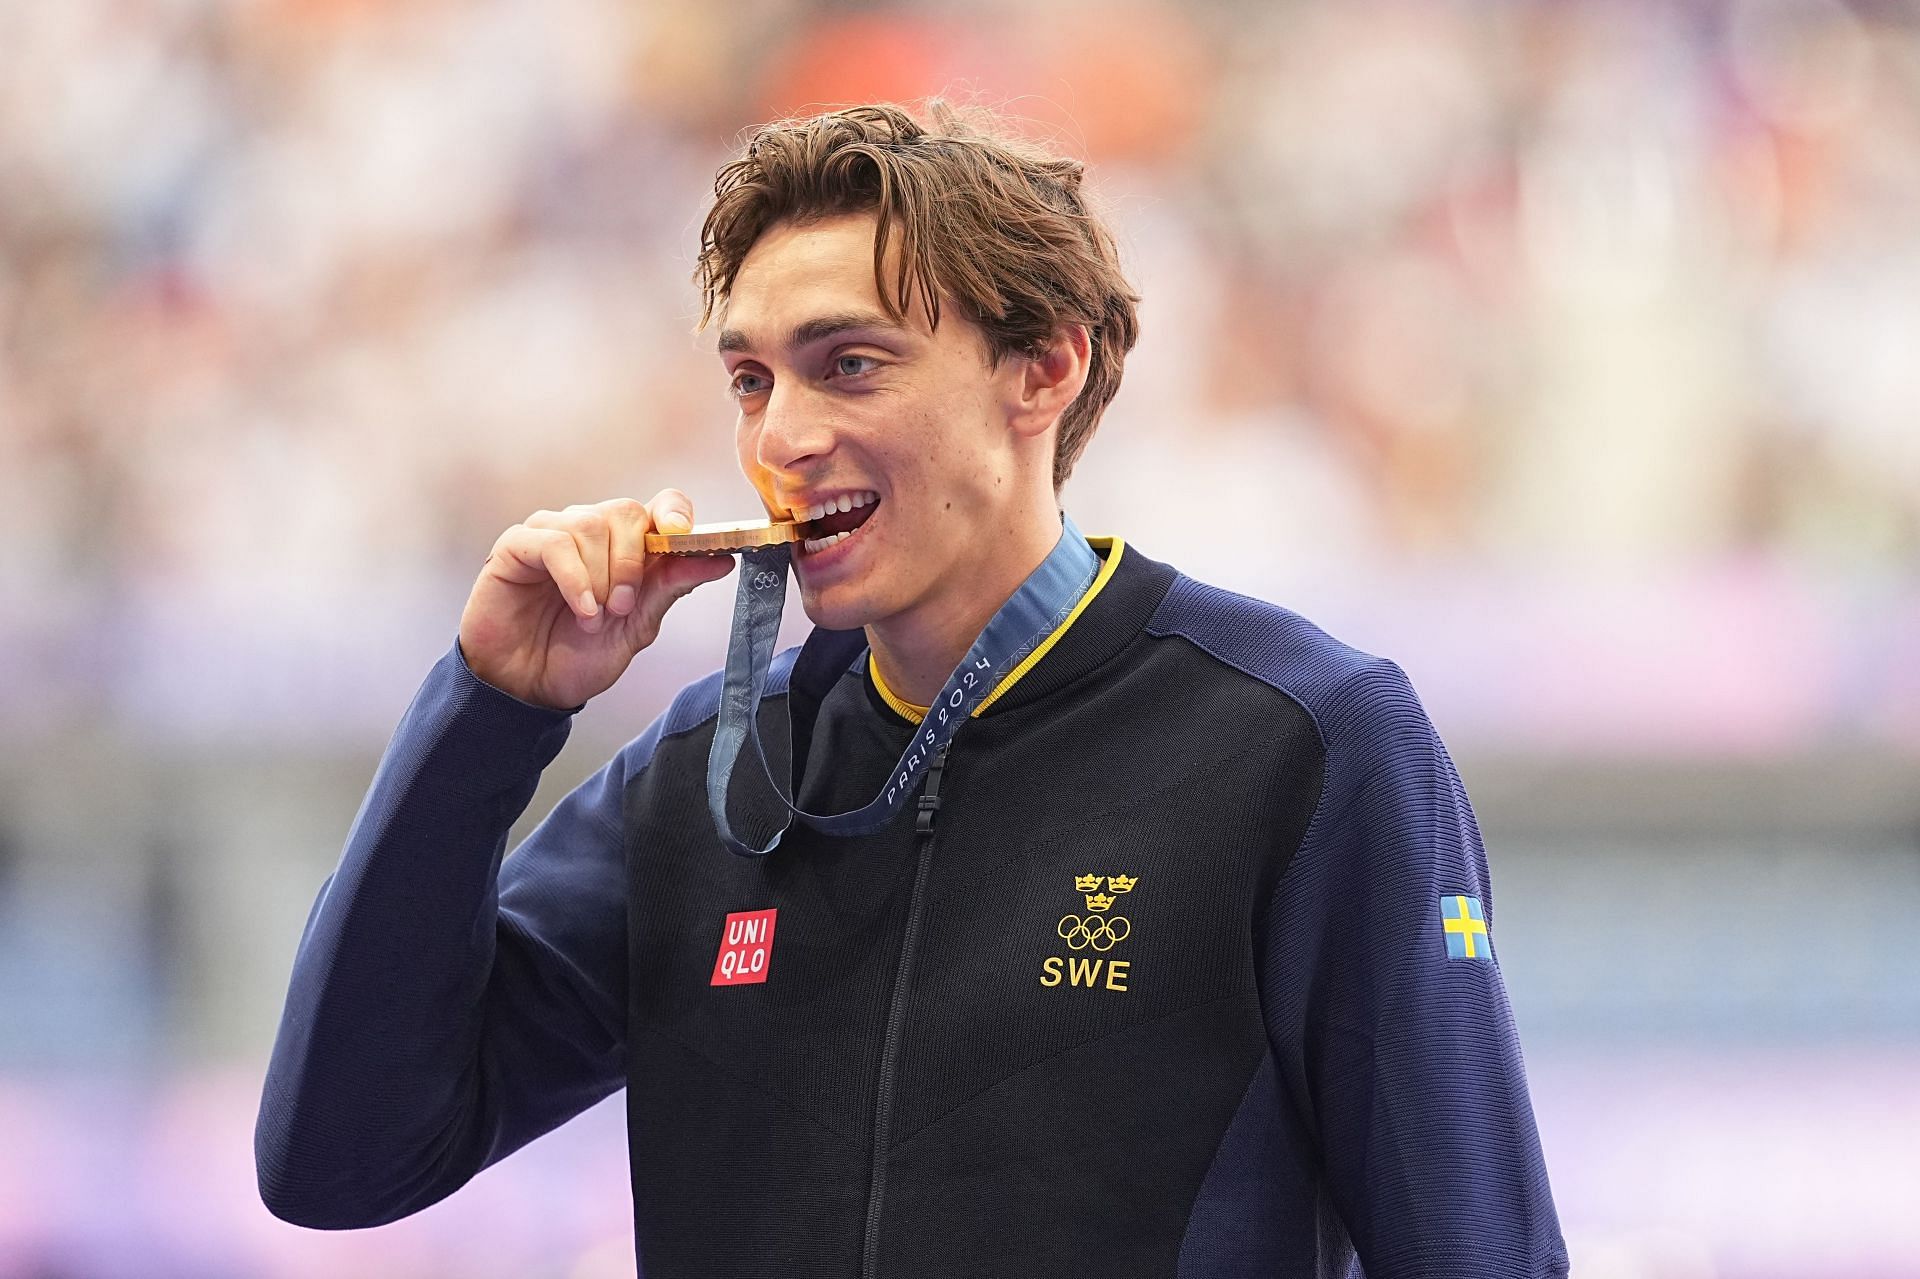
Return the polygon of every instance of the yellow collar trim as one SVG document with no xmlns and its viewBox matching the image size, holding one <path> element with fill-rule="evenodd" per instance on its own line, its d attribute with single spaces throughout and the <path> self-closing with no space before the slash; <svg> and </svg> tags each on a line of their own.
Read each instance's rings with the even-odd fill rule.
<svg viewBox="0 0 1920 1279">
<path fill-rule="evenodd" d="M 1096 550 L 1106 552 L 1103 564 L 1087 590 L 1062 622 L 1021 661 L 970 714 L 978 716 L 1039 662 L 1102 590 L 1117 568 L 1124 550 L 1124 539 L 1117 536 L 1088 536 L 1086 540 Z M 870 651 L 867 666 L 876 690 L 891 709 L 916 725 L 922 721 L 931 708 L 906 702 L 888 687 Z"/>
</svg>

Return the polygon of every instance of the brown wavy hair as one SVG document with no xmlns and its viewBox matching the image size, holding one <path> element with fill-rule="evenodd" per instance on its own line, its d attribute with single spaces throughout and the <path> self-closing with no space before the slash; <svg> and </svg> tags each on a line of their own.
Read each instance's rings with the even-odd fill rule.
<svg viewBox="0 0 1920 1279">
<path fill-rule="evenodd" d="M 724 303 L 744 259 L 761 234 L 776 223 L 871 211 L 877 214 L 874 256 L 876 290 L 893 319 L 903 321 L 917 292 L 937 329 L 943 293 L 957 301 L 983 332 L 993 365 L 1011 354 L 1033 359 L 1045 350 L 1059 326 L 1078 322 L 1088 329 L 1091 357 L 1086 385 L 1061 418 L 1052 470 L 1055 491 L 1063 485 L 1120 385 L 1124 360 L 1138 337 L 1137 296 L 1120 271 L 1113 234 L 1088 204 L 1083 165 L 1018 137 L 993 112 L 933 98 L 916 110 L 893 103 L 864 105 L 766 124 L 751 132 L 741 153 L 717 173 L 694 275 L 702 294 L 701 329 Z M 890 290 L 885 275 L 886 250 L 898 235 L 897 275 Z"/>
</svg>

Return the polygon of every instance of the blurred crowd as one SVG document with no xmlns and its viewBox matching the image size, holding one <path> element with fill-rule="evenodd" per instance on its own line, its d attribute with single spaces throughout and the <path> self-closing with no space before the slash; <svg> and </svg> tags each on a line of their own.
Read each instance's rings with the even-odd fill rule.
<svg viewBox="0 0 1920 1279">
<path fill-rule="evenodd" d="M 710 338 L 693 333 L 692 249 L 714 170 L 750 124 L 820 104 L 941 92 L 998 104 L 1091 165 L 1144 298 L 1144 335 L 1115 406 L 1065 496 L 1079 517 L 1245 590 L 1436 564 L 1546 574 L 1761 558 L 1852 578 L 1910 574 L 1920 541 L 1920 22 L 1911 6 L 1822 0 L 1635 3 L 1453 2 L 926 6 L 592 0 L 76 0 L 0 8 L 0 538 L 0 660 L 29 675 L 4 702 L 22 722 L 181 709 L 150 690 L 179 682 L 216 697 L 220 674 L 179 655 L 234 642 L 219 668 L 318 634 L 367 636 L 355 663 L 393 661 L 396 621 L 432 603 L 430 634 L 450 636 L 464 590 L 498 532 L 535 509 L 683 486 L 710 519 L 751 514 Z"/>
</svg>

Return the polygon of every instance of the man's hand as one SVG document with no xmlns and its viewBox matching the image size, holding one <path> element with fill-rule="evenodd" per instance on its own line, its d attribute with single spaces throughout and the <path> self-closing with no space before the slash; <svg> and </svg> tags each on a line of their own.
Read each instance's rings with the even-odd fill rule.
<svg viewBox="0 0 1920 1279">
<path fill-rule="evenodd" d="M 460 622 L 459 646 L 470 668 L 481 680 L 526 702 L 567 710 L 612 687 L 638 652 L 653 643 L 668 607 L 699 584 L 724 577 L 733 567 L 731 556 L 648 556 L 643 542 L 647 531 L 680 532 L 693 526 L 692 504 L 683 492 L 668 487 L 644 504 L 629 497 L 535 513 L 498 538 L 468 599 Z"/>
</svg>

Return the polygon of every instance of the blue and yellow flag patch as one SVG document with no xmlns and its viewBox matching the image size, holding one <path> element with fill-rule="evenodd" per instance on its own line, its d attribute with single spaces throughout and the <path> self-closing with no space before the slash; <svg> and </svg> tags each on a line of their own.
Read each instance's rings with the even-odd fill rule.
<svg viewBox="0 0 1920 1279">
<path fill-rule="evenodd" d="M 1491 948 L 1481 902 L 1477 897 L 1458 895 L 1442 895 L 1440 903 L 1447 953 L 1450 958 L 1481 959 L 1492 960 Z"/>
</svg>

